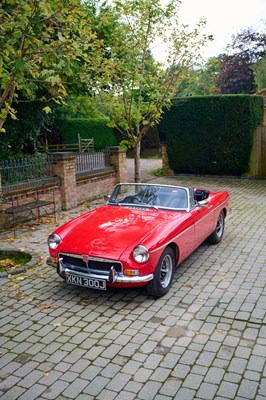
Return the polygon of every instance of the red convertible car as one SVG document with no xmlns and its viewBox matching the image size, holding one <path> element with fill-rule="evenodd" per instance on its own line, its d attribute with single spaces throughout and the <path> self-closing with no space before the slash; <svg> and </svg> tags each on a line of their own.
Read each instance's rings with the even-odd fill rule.
<svg viewBox="0 0 266 400">
<path fill-rule="evenodd" d="M 137 184 L 121 183 L 116 186 L 105 205 L 82 215 L 66 223 L 54 231 L 48 238 L 50 257 L 47 262 L 57 268 L 57 272 L 67 283 L 100 290 L 106 290 L 108 286 L 119 287 L 130 287 L 146 285 L 149 294 L 156 297 L 160 297 L 166 294 L 170 289 L 175 268 L 203 242 L 207 240 L 211 243 L 216 244 L 220 242 L 223 236 L 225 219 L 228 213 L 229 201 L 229 195 L 226 191 L 218 192 L 202 189 L 153 184 Z"/>
</svg>

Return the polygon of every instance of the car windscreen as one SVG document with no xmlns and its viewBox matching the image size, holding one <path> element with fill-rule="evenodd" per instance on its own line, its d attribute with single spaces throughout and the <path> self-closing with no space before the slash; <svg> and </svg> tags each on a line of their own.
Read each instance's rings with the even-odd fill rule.
<svg viewBox="0 0 266 400">
<path fill-rule="evenodd" d="M 113 204 L 122 206 L 125 205 L 131 205 L 143 207 L 143 206 L 148 207 L 148 206 L 153 207 L 175 209 L 184 210 L 188 208 L 188 193 L 185 188 L 171 187 L 152 185 L 135 184 L 129 185 L 125 184 L 117 185 L 109 199 L 108 204 Z"/>
</svg>

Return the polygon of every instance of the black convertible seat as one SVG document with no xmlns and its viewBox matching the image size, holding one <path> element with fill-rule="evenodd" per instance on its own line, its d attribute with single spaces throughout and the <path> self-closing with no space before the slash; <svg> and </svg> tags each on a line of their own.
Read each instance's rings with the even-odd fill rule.
<svg viewBox="0 0 266 400">
<path fill-rule="evenodd" d="M 209 195 L 209 191 L 208 190 L 198 189 L 194 189 L 194 197 L 196 201 L 201 201 L 207 199 Z"/>
</svg>

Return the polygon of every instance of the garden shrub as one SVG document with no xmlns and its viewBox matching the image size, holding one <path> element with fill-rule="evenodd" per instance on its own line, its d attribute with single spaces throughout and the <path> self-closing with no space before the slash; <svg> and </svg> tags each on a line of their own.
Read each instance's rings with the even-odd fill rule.
<svg viewBox="0 0 266 400">
<path fill-rule="evenodd" d="M 94 138 L 94 147 L 97 149 L 101 149 L 110 146 L 117 146 L 117 141 L 113 129 L 107 126 L 108 118 L 102 117 L 98 118 L 92 118 L 88 119 L 82 118 L 56 120 L 56 124 L 62 136 L 63 143 L 78 143 L 78 133 L 83 139 Z"/>
<path fill-rule="evenodd" d="M 176 173 L 208 174 L 223 175 L 241 175 L 248 170 L 249 159 L 251 151 L 254 131 L 258 125 L 262 124 L 263 118 L 263 100 L 262 96 L 242 95 L 217 95 L 177 99 L 173 101 L 171 108 L 166 109 L 158 128 L 161 141 L 166 142 L 167 146 L 170 167 Z"/>
</svg>

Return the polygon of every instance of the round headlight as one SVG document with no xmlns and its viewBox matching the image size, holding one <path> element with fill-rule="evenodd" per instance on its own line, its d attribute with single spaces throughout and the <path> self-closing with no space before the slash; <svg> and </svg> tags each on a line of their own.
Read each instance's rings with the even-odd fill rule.
<svg viewBox="0 0 266 400">
<path fill-rule="evenodd" d="M 57 235 L 55 234 L 51 234 L 48 238 L 48 246 L 53 250 L 55 250 L 60 242 L 61 242 L 61 238 Z"/>
<path fill-rule="evenodd" d="M 148 261 L 150 256 L 148 251 L 147 248 L 141 245 L 136 247 L 135 247 L 132 254 L 134 259 L 137 263 L 144 263 Z"/>
</svg>

